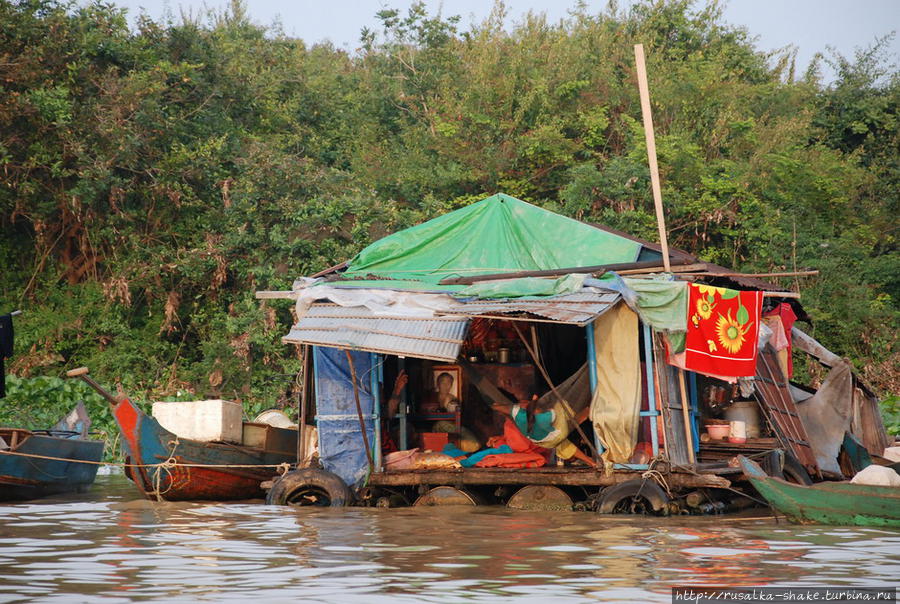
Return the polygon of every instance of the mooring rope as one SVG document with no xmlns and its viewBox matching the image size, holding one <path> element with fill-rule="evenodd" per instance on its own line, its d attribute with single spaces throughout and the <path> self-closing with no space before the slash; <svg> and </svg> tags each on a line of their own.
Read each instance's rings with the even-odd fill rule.
<svg viewBox="0 0 900 604">
<path fill-rule="evenodd" d="M 83 460 L 68 458 L 34 454 L 12 451 L 0 451 L 0 454 L 17 456 L 29 458 L 49 460 L 91 465 L 136 468 L 154 468 L 164 466 L 171 466 L 170 461 L 175 465 L 187 467 L 208 468 L 274 468 L 278 469 L 286 467 L 289 468 L 291 464 L 284 462 L 277 464 L 211 464 L 189 463 L 183 462 L 170 458 L 163 462 L 151 464 L 142 464 L 118 462 L 108 462 L 88 460 Z"/>
</svg>

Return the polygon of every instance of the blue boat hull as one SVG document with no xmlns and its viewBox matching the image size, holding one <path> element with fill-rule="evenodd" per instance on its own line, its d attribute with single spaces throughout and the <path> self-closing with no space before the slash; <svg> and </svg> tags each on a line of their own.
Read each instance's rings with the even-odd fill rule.
<svg viewBox="0 0 900 604">
<path fill-rule="evenodd" d="M 14 432 L 18 433 L 11 452 L 0 452 L 0 501 L 25 500 L 69 492 L 84 492 L 94 481 L 103 454 L 104 442 L 99 441 L 34 434 L 24 430 L 4 430 L 4 440 L 13 440 L 9 436 Z M 79 461 L 94 462 L 90 463 L 79 463 Z"/>
</svg>

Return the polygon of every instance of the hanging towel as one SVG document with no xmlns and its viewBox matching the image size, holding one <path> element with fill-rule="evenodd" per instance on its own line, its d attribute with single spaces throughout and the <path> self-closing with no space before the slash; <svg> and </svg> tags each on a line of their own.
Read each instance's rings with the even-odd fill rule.
<svg viewBox="0 0 900 604">
<path fill-rule="evenodd" d="M 682 331 L 686 330 L 687 304 L 687 283 L 683 281 L 666 281 L 650 279 L 624 278 L 624 282 L 628 287 L 636 292 L 638 297 L 636 310 L 639 314 L 642 321 L 659 331 Z"/>
<path fill-rule="evenodd" d="M 11 357 L 13 353 L 14 336 L 12 316 L 11 314 L 0 315 L 0 398 L 5 397 L 5 373 L 4 360 Z"/>
<path fill-rule="evenodd" d="M 756 372 L 757 344 L 762 298 L 762 291 L 739 291 L 706 285 L 689 284 L 688 321 L 684 365 L 689 370 L 707 374 L 741 377 L 754 376 Z"/>
<path fill-rule="evenodd" d="M 638 316 L 626 304 L 620 304 L 599 317 L 594 323 L 594 343 L 596 354 L 596 367 L 597 381 L 591 405 L 590 416 L 596 432 L 606 450 L 601 456 L 608 462 L 628 463 L 637 441 L 641 395 L 640 357 L 638 339 Z"/>
</svg>

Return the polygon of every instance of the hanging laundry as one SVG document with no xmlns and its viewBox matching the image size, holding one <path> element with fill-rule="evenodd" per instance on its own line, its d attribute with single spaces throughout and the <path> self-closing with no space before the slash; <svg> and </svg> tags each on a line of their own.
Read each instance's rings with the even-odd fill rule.
<svg viewBox="0 0 900 604">
<path fill-rule="evenodd" d="M 790 372 L 788 350 L 790 345 L 790 341 L 784 330 L 781 317 L 777 316 L 766 316 L 762 317 L 761 334 L 762 339 L 762 329 L 767 328 L 772 332 L 768 342 L 776 352 L 778 361 L 783 373 L 788 376 Z"/>
<path fill-rule="evenodd" d="M 739 377 L 756 375 L 757 342 L 762 301 L 762 291 L 739 291 L 706 285 L 690 284 L 689 289 L 688 318 L 684 364 L 687 369 L 703 373 Z"/>
<path fill-rule="evenodd" d="M 766 317 L 777 316 L 781 318 L 781 323 L 788 342 L 786 350 L 787 370 L 788 378 L 793 377 L 792 352 L 791 337 L 792 329 L 797 317 L 789 303 L 781 303 L 770 311 L 765 314 Z"/>
</svg>

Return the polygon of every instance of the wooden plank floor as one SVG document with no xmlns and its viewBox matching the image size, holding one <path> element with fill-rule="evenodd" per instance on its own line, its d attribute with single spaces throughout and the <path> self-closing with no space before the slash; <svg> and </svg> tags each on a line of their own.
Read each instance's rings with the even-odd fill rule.
<svg viewBox="0 0 900 604">
<path fill-rule="evenodd" d="M 617 470 L 609 474 L 589 468 L 554 468 L 525 468 L 521 469 L 491 468 L 459 468 L 420 470 L 400 470 L 379 472 L 371 475 L 368 482 L 369 486 L 461 485 L 529 485 L 586 486 L 609 486 L 633 479 L 639 479 L 643 471 Z M 732 483 L 723 477 L 708 473 L 673 472 L 665 475 L 665 479 L 672 488 L 728 488 Z"/>
</svg>

